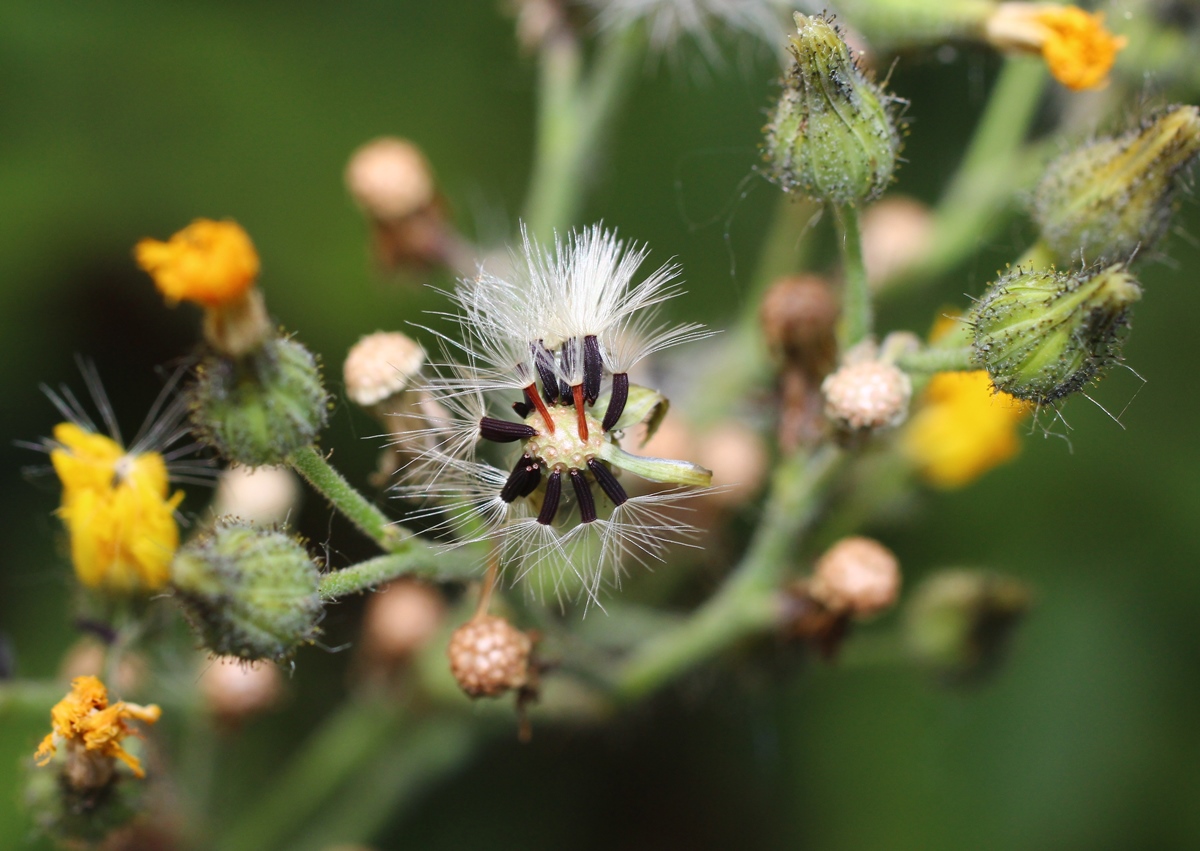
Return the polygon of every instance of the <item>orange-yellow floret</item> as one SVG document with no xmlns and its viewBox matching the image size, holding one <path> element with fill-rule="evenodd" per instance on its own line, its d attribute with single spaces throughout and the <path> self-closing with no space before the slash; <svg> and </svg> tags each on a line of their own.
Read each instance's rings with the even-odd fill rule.
<svg viewBox="0 0 1200 851">
<path fill-rule="evenodd" d="M 131 718 L 153 725 L 162 714 L 158 705 L 141 706 L 136 704 L 119 702 L 109 705 L 107 691 L 102 682 L 94 676 L 82 676 L 72 680 L 72 690 L 51 709 L 52 732 L 43 739 L 35 754 L 37 765 L 47 765 L 61 744 L 73 744 L 99 756 L 122 760 L 138 778 L 146 776 L 139 760 L 120 746 L 123 738 L 137 733 L 125 722 Z"/>
<path fill-rule="evenodd" d="M 241 299 L 253 286 L 259 271 L 259 257 L 247 233 L 236 222 L 198 219 L 165 242 L 149 239 L 141 240 L 135 248 L 135 256 L 139 265 L 152 276 L 157 287 L 169 303 L 191 301 L 207 307 L 220 307 Z"/>
<path fill-rule="evenodd" d="M 116 441 L 68 422 L 56 425 L 53 435 L 58 446 L 51 451 L 51 462 L 63 486 L 62 502 L 58 512 L 67 528 L 70 539 L 72 560 L 77 577 L 85 585 L 122 593 L 154 591 L 164 586 L 169 578 L 171 561 L 180 541 L 174 512 L 183 498 L 182 491 L 169 496 L 168 474 L 164 460 L 158 452 L 127 453 Z"/>
<path fill-rule="evenodd" d="M 922 397 L 921 407 L 906 427 L 902 441 L 904 451 L 930 483 L 943 488 L 956 488 L 966 485 L 996 466 L 1012 458 L 1020 449 L 1016 426 L 1033 410 L 1029 404 L 994 390 L 987 372 L 982 370 L 967 372 L 941 372 L 931 379 Z"/>
<path fill-rule="evenodd" d="M 1054 77 L 1071 90 L 1079 90 L 1103 87 L 1114 64 L 1118 53 L 1127 43 L 1126 37 L 1114 35 L 1105 28 L 1103 13 L 1090 13 L 1078 7 L 1049 3 L 1005 2 L 996 7 L 985 25 L 987 41 L 1001 49 L 1040 53 Z"/>
</svg>

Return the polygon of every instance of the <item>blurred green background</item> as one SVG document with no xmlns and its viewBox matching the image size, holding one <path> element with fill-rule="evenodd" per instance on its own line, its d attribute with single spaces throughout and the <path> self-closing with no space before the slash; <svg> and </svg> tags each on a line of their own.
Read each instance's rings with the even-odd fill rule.
<svg viewBox="0 0 1200 851">
<path fill-rule="evenodd" d="M 378 848 L 587 848 L 1042 849 L 1193 848 L 1200 844 L 1200 570 L 1200 454 L 1195 350 L 1200 248 L 1177 234 L 1167 247 L 1173 261 L 1148 267 L 1127 360 L 1148 382 L 1119 371 L 1097 391 L 1103 404 L 1119 411 L 1137 391 L 1120 427 L 1084 398 L 1067 405 L 1071 442 L 1028 434 L 1022 457 L 963 492 L 931 495 L 899 520 L 870 530 L 898 552 L 910 583 L 939 565 L 989 565 L 1030 582 L 1039 601 L 1001 673 L 982 687 L 949 690 L 904 667 L 846 670 L 803 664 L 794 649 L 767 650 L 719 673 L 704 672 L 600 731 L 538 729 L 530 746 L 503 741 L 396 813 Z M 139 237 L 165 237 L 198 216 L 235 218 L 249 230 L 264 260 L 262 282 L 273 315 L 322 355 L 335 392 L 344 353 L 360 334 L 417 320 L 441 298 L 410 280 L 380 280 L 371 268 L 363 223 L 342 189 L 341 172 L 349 151 L 378 134 L 404 135 L 424 146 L 458 220 L 484 239 L 500 240 L 514 228 L 531 158 L 534 73 L 494 0 L 459 2 L 36 2 L 0 4 L 0 413 L 3 417 L 0 628 L 21 677 L 51 677 L 72 639 L 69 566 L 55 517 L 55 481 L 19 471 L 45 460 L 9 442 L 46 435 L 57 419 L 38 383 L 83 387 L 73 357 L 94 358 L 125 429 L 133 431 L 162 381 L 155 371 L 192 350 L 199 316 L 186 307 L 168 311 L 130 258 Z M 699 72 L 689 60 L 648 65 L 624 114 L 586 213 L 653 247 L 652 261 L 679 259 L 691 293 L 675 309 L 720 327 L 742 301 L 777 191 L 752 173 L 775 70 L 768 50 L 738 49 L 726 68 Z M 903 61 L 891 79 L 913 118 L 899 189 L 933 202 L 978 116 L 996 60 L 968 53 L 947 62 Z M 211 817 L 221 820 L 252 791 L 270 785 L 275 768 L 344 692 L 348 657 L 312 648 L 299 654 L 287 709 L 230 735 L 219 755 L 221 786 Z M 924 329 L 939 306 L 958 303 L 1025 244 L 1017 226 L 936 287 L 883 311 L 886 326 Z M 29 825 L 18 809 L 18 764 L 47 730 L 45 713 L 0 716 L 0 848 L 25 847 Z M 362 482 L 374 464 L 376 425 L 341 402 L 324 442 L 351 479 Z M 367 553 L 353 534 L 310 499 L 299 521 L 311 539 L 328 543 L 335 566 Z M 352 638 L 357 606 L 344 606 L 325 622 L 330 646 Z M 1186 201 L 1179 230 L 1197 233 L 1197 207 Z M 206 496 L 193 491 L 184 506 L 198 512 Z"/>
</svg>

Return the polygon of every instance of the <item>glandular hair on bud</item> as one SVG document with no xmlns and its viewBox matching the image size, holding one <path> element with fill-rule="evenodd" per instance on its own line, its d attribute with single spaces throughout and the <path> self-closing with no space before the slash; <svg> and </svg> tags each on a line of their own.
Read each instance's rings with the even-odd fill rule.
<svg viewBox="0 0 1200 851">
<path fill-rule="evenodd" d="M 1017 270 L 996 281 L 970 312 L 975 359 L 989 374 L 995 389 L 1036 404 L 1050 404 L 1083 388 L 1118 358 L 1130 309 L 1142 294 L 1139 284 L 1120 263 L 1108 267 L 1080 272 L 1061 272 L 1053 270 Z"/>
<path fill-rule="evenodd" d="M 858 67 L 845 42 L 827 17 L 796 14 L 797 34 L 790 36 L 791 65 L 783 82 L 783 93 L 766 130 L 765 154 L 769 177 L 786 191 L 801 193 L 817 200 L 840 205 L 851 205 L 876 198 L 890 184 L 900 149 L 900 136 L 893 113 L 895 102 Z"/>
<path fill-rule="evenodd" d="M 283 463 L 291 453 L 312 444 L 327 421 L 329 401 L 315 358 L 303 345 L 291 339 L 275 337 L 269 340 L 253 353 L 241 358 L 214 355 L 207 358 L 197 368 L 196 380 L 190 390 L 191 418 L 200 439 L 230 461 L 252 467 Z"/>
<path fill-rule="evenodd" d="M 281 661 L 290 657 L 298 647 L 315 639 L 323 610 L 318 590 L 319 570 L 300 541 L 278 530 L 260 528 L 238 521 L 225 519 L 178 551 L 172 568 L 172 583 L 177 597 L 206 649 L 218 656 L 229 656 L 248 661 L 266 660 Z"/>
<path fill-rule="evenodd" d="M 1166 232 L 1174 209 L 1175 194 L 1181 172 L 1187 169 L 1200 153 L 1200 107 L 1187 105 L 1169 107 L 1149 117 L 1139 127 L 1114 138 L 1103 138 L 1060 156 L 1050 164 L 1034 194 L 1033 212 L 1044 242 L 1061 264 L 1083 260 L 1089 263 L 1123 261 L 1153 245 Z"/>
</svg>

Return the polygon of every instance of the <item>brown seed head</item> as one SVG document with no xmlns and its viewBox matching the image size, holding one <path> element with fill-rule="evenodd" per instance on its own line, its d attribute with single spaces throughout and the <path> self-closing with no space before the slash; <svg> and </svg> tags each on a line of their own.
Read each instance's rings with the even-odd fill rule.
<svg viewBox="0 0 1200 851">
<path fill-rule="evenodd" d="M 509 690 L 525 687 L 530 682 L 530 658 L 532 642 L 529 636 L 513 627 L 503 618 L 495 616 L 483 616 L 472 620 L 457 629 L 452 635 L 448 651 L 452 673 L 463 691 L 472 698 L 498 696 Z"/>
<path fill-rule="evenodd" d="M 894 553 L 876 541 L 865 537 L 849 537 L 838 542 L 825 553 L 818 562 L 808 590 L 812 597 L 833 612 L 844 612 L 859 618 L 871 616 L 891 607 L 898 597 L 901 579 L 898 561 Z"/>
<path fill-rule="evenodd" d="M 837 297 L 825 279 L 812 275 L 782 277 L 774 283 L 764 296 L 760 309 L 760 320 L 768 345 L 788 359 L 814 362 L 810 374 L 821 375 L 829 370 L 835 349 L 834 333 L 840 307 Z"/>
</svg>

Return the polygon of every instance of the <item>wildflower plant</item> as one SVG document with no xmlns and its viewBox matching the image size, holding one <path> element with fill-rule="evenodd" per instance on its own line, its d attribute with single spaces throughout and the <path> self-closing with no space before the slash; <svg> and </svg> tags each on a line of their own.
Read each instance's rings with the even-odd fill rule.
<svg viewBox="0 0 1200 851">
<path fill-rule="evenodd" d="M 180 807 L 180 848 L 287 849 L 300 832 L 363 843 L 403 797 L 497 731 L 606 720 L 759 636 L 783 637 L 791 653 L 852 660 L 860 632 L 894 648 L 887 658 L 956 683 L 989 672 L 1033 597 L 1023 580 L 984 570 L 933 571 L 913 584 L 898 553 L 858 528 L 899 496 L 917 503 L 925 486 L 960 489 L 1018 455 L 1024 432 L 1047 425 L 1119 364 L 1143 289 L 1136 276 L 1150 249 L 1165 254 L 1180 183 L 1200 151 L 1196 106 L 1155 107 L 1121 127 L 1132 76 L 1117 61 L 1129 43 L 1096 13 L 1045 2 L 845 0 L 834 14 L 793 14 L 794 30 L 776 39 L 781 65 L 752 178 L 780 200 L 741 314 L 715 333 L 688 317 L 683 268 L 603 224 L 580 225 L 582 207 L 609 129 L 652 51 L 686 31 L 708 53 L 715 23 L 769 36 L 782 11 L 775 3 L 647 0 L 568 6 L 549 0 L 524 0 L 519 11 L 522 40 L 538 54 L 540 103 L 530 190 L 509 245 L 484 245 L 458 228 L 434 176 L 438 153 L 390 136 L 358 150 L 345 174 L 380 273 L 427 277 L 434 316 L 391 315 L 355 346 L 341 371 L 348 400 L 374 419 L 383 454 L 369 488 L 339 473 L 324 429 L 337 400 L 317 354 L 269 312 L 270 264 L 236 221 L 198 218 L 167 238 L 138 241 L 133 256 L 171 308 L 202 311 L 195 343 L 137 439 L 124 445 L 111 409 L 100 405 L 105 435 L 68 390 L 49 394 L 63 418 L 40 443 L 62 485 L 60 516 L 77 583 L 108 601 L 99 613 L 81 606 L 76 622 L 104 642 L 103 661 L 58 702 L 43 700 L 52 732 L 30 751 L 29 805 L 46 831 L 67 843 L 94 842 L 204 780 L 171 760 L 172 743 L 246 717 L 218 691 L 242 680 L 212 676 L 197 698 L 197 654 L 231 665 L 285 666 L 298 679 L 323 643 L 330 608 L 355 595 L 374 595 L 344 701 L 296 752 L 293 763 L 229 824 L 195 825 L 204 805 Z M 871 73 L 893 48 L 933 48 L 968 41 L 1006 54 L 975 136 L 935 208 L 918 208 L 924 248 L 868 280 L 868 208 L 897 182 L 905 103 Z M 290 468 L 359 532 L 371 554 L 341 566 L 340 541 L 307 540 L 288 525 L 298 501 L 290 487 L 262 498 L 266 513 L 221 491 L 219 511 L 202 512 L 203 493 L 178 489 L 203 480 L 211 456 L 227 482 L 265 468 Z M 969 302 L 926 311 L 943 317 L 929 336 L 877 326 L 880 299 L 922 299 L 921 288 L 966 265 L 1018 208 L 1017 198 L 1031 199 L 1032 243 L 1001 273 L 971 276 Z M 1086 143 L 1064 99 L 1109 85 L 1090 118 L 1114 126 Z M 183 735 L 155 737 L 159 706 L 110 700 L 107 688 L 162 703 Z M 497 725 L 466 701 L 513 699 L 518 724 Z M 1059 83 L 1042 110 L 1058 155 L 1028 131 L 1051 74 Z M 805 248 L 821 238 L 836 243 L 838 263 L 820 269 Z M 124 744 L 143 731 L 158 758 L 142 760 Z M 254 713 L 281 706 L 278 676 Z M 141 678 L 118 679 L 132 657 L 143 659 Z M 132 795 L 165 779 L 172 795 Z M 660 571 L 652 584 L 637 565 Z"/>
</svg>

